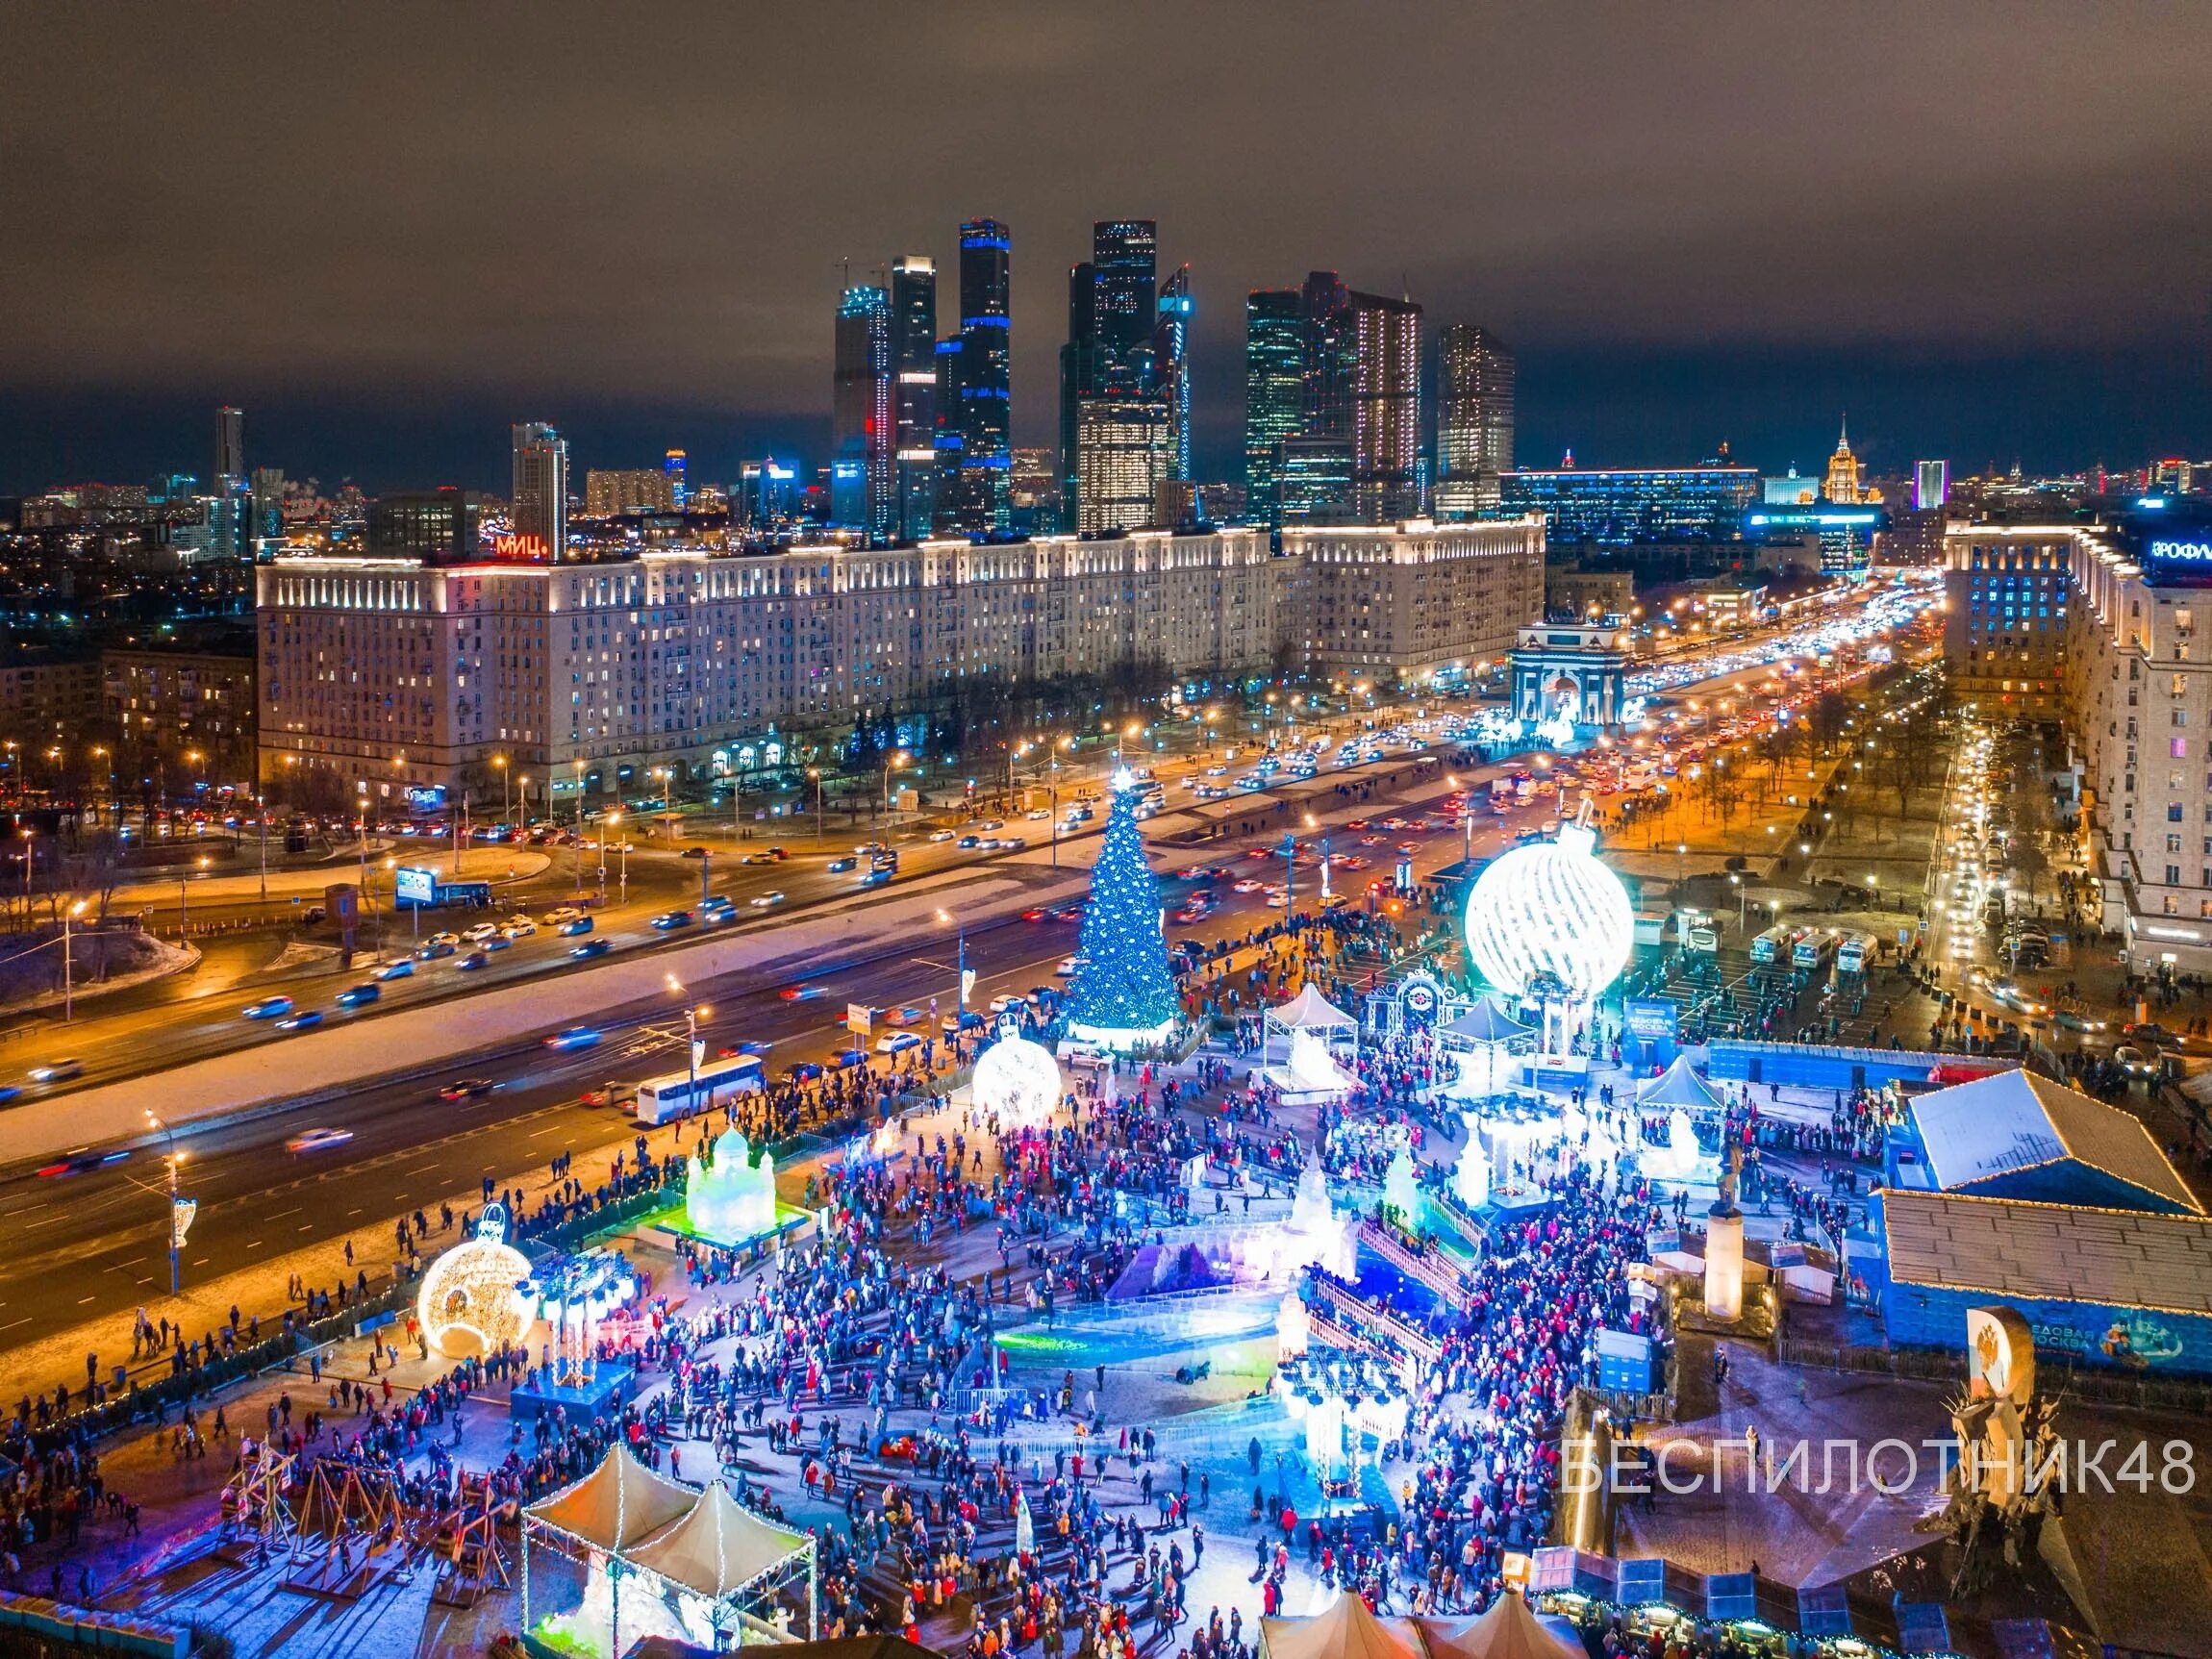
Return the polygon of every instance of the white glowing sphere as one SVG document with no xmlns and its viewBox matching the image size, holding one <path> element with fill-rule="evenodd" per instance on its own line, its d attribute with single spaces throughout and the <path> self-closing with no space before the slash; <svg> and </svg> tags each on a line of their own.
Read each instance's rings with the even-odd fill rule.
<svg viewBox="0 0 2212 1659">
<path fill-rule="evenodd" d="M 1032 1126 L 1045 1122 L 1063 1095 L 1063 1084 L 1057 1062 L 1049 1051 L 1033 1041 L 1011 1033 L 996 1040 L 975 1060 L 970 1093 L 974 1105 L 1008 1125 Z"/>
<path fill-rule="evenodd" d="M 493 1237 L 476 1236 L 446 1251 L 432 1264 L 419 1288 L 416 1312 L 426 1342 L 442 1356 L 455 1359 L 497 1351 L 503 1345 L 520 1345 L 534 1324 L 532 1313 L 516 1295 L 516 1287 L 531 1276 L 531 1262 L 517 1250 Z"/>
<path fill-rule="evenodd" d="M 1593 1000 L 1612 983 L 1627 963 L 1634 940 L 1634 911 L 1621 879 L 1595 856 L 1595 837 L 1587 828 L 1562 824 L 1557 840 L 1534 842 L 1509 851 L 1491 864 L 1474 884 L 1465 913 L 1465 933 L 1473 962 L 1490 983 L 1513 994 L 1523 993 L 1540 976 L 1554 976 L 1576 1000 Z"/>
</svg>

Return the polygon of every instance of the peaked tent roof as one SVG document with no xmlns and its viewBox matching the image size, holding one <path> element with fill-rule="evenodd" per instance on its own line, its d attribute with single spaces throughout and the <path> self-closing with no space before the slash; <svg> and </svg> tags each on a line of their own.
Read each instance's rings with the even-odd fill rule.
<svg viewBox="0 0 2212 1659">
<path fill-rule="evenodd" d="M 1509 1591 L 1498 1597 L 1489 1610 L 1477 1618 L 1415 1617 L 1411 1621 L 1422 1640 L 1430 1659 L 1587 1659 L 1587 1652 L 1578 1641 L 1571 1643 L 1533 1612 L 1520 1594 Z"/>
<path fill-rule="evenodd" d="M 720 1599 L 807 1549 L 809 1541 L 801 1534 L 775 1525 L 741 1507 L 720 1483 L 710 1484 L 690 1511 L 653 1538 L 626 1551 L 629 1562 L 710 1599 Z"/>
<path fill-rule="evenodd" d="M 1473 1008 L 1443 1027 L 1441 1034 L 1470 1041 L 1500 1043 L 1530 1033 L 1534 1028 L 1516 1019 L 1504 1011 L 1494 995 L 1485 995 Z"/>
<path fill-rule="evenodd" d="M 1269 1012 L 1268 1017 L 1276 1026 L 1286 1029 L 1338 1028 L 1356 1025 L 1354 1018 L 1330 1003 L 1309 982 L 1294 999 Z"/>
<path fill-rule="evenodd" d="M 2197 1215 L 2203 1209 L 2142 1122 L 2132 1115 L 2036 1074 L 2018 1068 L 1931 1093 L 1912 1104 L 1913 1119 L 1940 1188 L 1955 1191 L 2011 1173 L 2072 1160 Z"/>
<path fill-rule="evenodd" d="M 699 1502 L 699 1494 L 646 1468 L 617 1440 L 601 1463 L 589 1474 L 550 1497 L 527 1508 L 526 1516 L 563 1533 L 610 1550 L 627 1549 L 689 1513 Z"/>
<path fill-rule="evenodd" d="M 1645 1106 L 1659 1105 L 1691 1108 L 1721 1109 L 1724 1104 L 1722 1095 L 1697 1072 L 1688 1054 L 1682 1053 L 1676 1058 L 1661 1075 L 1639 1086 L 1638 1104 Z"/>
<path fill-rule="evenodd" d="M 1889 1189 L 1881 1194 L 1881 1224 L 1890 1277 L 1897 1283 L 1994 1295 L 2140 1309 L 2198 1318 L 2212 1318 L 2212 1217 L 2089 1208 L 1948 1192 L 1928 1193 Z"/>
<path fill-rule="evenodd" d="M 1269 1659 L 1424 1659 L 1418 1634 L 1407 1620 L 1379 1620 L 1357 1595 L 1340 1595 L 1330 1606 L 1312 1617 L 1261 1620 L 1262 1643 Z"/>
</svg>

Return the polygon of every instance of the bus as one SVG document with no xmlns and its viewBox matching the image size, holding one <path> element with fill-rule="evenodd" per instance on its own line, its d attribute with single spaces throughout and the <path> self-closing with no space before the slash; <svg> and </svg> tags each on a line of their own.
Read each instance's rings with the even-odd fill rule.
<svg viewBox="0 0 2212 1659">
<path fill-rule="evenodd" d="M 763 1065 L 758 1056 L 741 1056 L 730 1059 L 712 1061 L 699 1067 L 695 1076 L 686 1070 L 647 1079 L 638 1084 L 635 1114 L 641 1122 L 658 1125 L 723 1105 L 742 1094 L 763 1090 Z"/>
<path fill-rule="evenodd" d="M 1837 945 L 1837 935 L 1829 929 L 1814 928 L 1805 930 L 1794 943 L 1792 959 L 1793 967 L 1801 969 L 1814 969 L 1822 967 L 1834 956 Z"/>
<path fill-rule="evenodd" d="M 1750 958 L 1755 965 L 1770 965 L 1786 956 L 1795 943 L 1800 930 L 1788 924 L 1776 924 L 1763 931 L 1754 938 L 1750 944 Z"/>
<path fill-rule="evenodd" d="M 1860 930 L 1846 930 L 1837 947 L 1836 968 L 1839 974 L 1863 974 L 1873 962 L 1878 943 L 1873 935 Z"/>
</svg>

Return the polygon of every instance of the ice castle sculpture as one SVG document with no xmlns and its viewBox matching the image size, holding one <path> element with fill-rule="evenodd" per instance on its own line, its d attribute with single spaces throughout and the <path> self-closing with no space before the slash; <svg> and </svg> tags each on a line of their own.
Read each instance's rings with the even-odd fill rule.
<svg viewBox="0 0 2212 1659">
<path fill-rule="evenodd" d="M 1351 1278 L 1354 1271 L 1354 1253 L 1345 1222 L 1335 1218 L 1323 1172 L 1318 1163 L 1307 1166 L 1299 1178 L 1291 1217 L 1277 1236 L 1270 1277 L 1285 1281 L 1306 1266 L 1316 1266 L 1341 1277 Z"/>
<path fill-rule="evenodd" d="M 1454 1172 L 1454 1189 L 1461 1203 L 1470 1211 L 1477 1211 L 1489 1201 L 1492 1172 L 1491 1157 L 1482 1141 L 1482 1119 L 1476 1114 L 1461 1114 L 1469 1139 L 1459 1156 Z"/>
<path fill-rule="evenodd" d="M 1387 1207 L 1395 1211 L 1398 1224 L 1407 1229 L 1417 1229 L 1420 1223 L 1420 1194 L 1413 1160 L 1409 1149 L 1401 1147 L 1393 1157 L 1386 1172 L 1384 1201 Z"/>
<path fill-rule="evenodd" d="M 1311 1030 L 1299 1029 L 1292 1032 L 1287 1059 L 1287 1068 L 1295 1091 L 1316 1093 L 1341 1093 L 1352 1087 L 1357 1080 L 1338 1064 L 1321 1036 Z"/>
<path fill-rule="evenodd" d="M 690 1159 L 686 1201 L 687 1219 L 692 1233 L 720 1242 L 739 1243 L 772 1230 L 777 1222 L 773 1159 L 764 1146 L 755 1162 L 746 1136 L 734 1127 L 716 1140 L 711 1166 L 694 1155 Z"/>
</svg>

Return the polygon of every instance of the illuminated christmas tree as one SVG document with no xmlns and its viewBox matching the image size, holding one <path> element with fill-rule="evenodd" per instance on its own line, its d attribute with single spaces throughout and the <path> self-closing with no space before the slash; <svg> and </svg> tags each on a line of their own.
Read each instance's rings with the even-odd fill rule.
<svg viewBox="0 0 2212 1659">
<path fill-rule="evenodd" d="M 1173 1027 L 1178 1004 L 1164 934 L 1157 879 L 1147 861 L 1135 814 L 1137 795 L 1125 770 L 1114 778 L 1112 802 L 1082 928 L 1079 968 L 1074 979 L 1070 1029 L 1077 1038 L 1122 1049 L 1164 1039 Z"/>
</svg>

